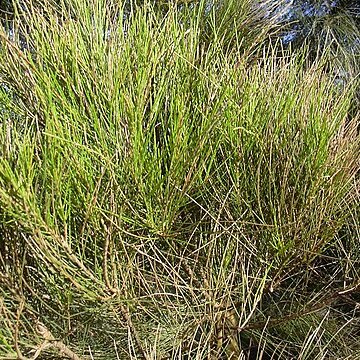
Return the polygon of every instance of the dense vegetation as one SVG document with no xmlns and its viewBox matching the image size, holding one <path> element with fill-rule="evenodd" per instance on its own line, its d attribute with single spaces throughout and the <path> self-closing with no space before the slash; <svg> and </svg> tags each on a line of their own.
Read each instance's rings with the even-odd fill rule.
<svg viewBox="0 0 360 360">
<path fill-rule="evenodd" d="M 360 357 L 360 276 L 359 157 L 357 53 L 334 43 L 306 43 L 296 52 L 277 41 L 279 13 L 271 11 L 269 3 L 251 1 L 126 3 L 110 0 L 33 1 L 14 2 L 13 12 L 0 34 L 0 359 L 309 359 L 355 359 Z"/>
</svg>

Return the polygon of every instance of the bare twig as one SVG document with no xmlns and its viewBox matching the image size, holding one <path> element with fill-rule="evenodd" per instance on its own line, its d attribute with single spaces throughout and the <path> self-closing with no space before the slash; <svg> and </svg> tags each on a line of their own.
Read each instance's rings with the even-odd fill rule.
<svg viewBox="0 0 360 360">
<path fill-rule="evenodd" d="M 79 356 L 65 345 L 62 341 L 56 340 L 55 338 L 50 331 L 46 328 L 44 324 L 43 324 L 39 322 L 37 324 L 37 332 L 43 337 L 45 341 L 44 343 L 46 347 L 52 347 L 57 348 L 60 352 L 60 353 L 65 355 L 67 357 L 72 360 L 83 360 L 83 358 Z"/>
</svg>

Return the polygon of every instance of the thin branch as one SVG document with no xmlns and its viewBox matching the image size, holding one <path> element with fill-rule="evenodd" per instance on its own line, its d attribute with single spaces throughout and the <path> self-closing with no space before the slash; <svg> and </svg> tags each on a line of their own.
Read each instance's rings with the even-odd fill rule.
<svg viewBox="0 0 360 360">
<path fill-rule="evenodd" d="M 141 353 L 143 358 L 146 360 L 150 359 L 149 358 L 146 353 L 142 345 L 142 343 L 137 331 L 133 324 L 131 317 L 131 316 L 127 307 L 121 304 L 120 306 L 120 310 L 122 315 L 126 321 L 129 328 L 135 339 L 137 345 Z"/>
<path fill-rule="evenodd" d="M 49 346 L 56 348 L 60 351 L 61 354 L 63 354 L 72 360 L 84 360 L 83 358 L 79 356 L 69 348 L 61 341 L 55 339 L 55 338 L 49 330 L 43 324 L 38 322 L 37 326 L 37 330 L 40 335 L 44 338 L 45 342 Z"/>
<path fill-rule="evenodd" d="M 326 307 L 331 305 L 337 300 L 345 295 L 351 294 L 357 290 L 360 286 L 360 279 L 358 281 L 349 286 L 345 289 L 336 291 L 328 295 L 324 301 L 320 302 L 316 305 L 311 303 L 303 310 L 298 312 L 285 315 L 280 318 L 271 319 L 265 322 L 261 322 L 253 323 L 243 327 L 239 327 L 232 329 L 241 332 L 250 330 L 261 329 L 265 326 L 270 327 L 274 327 L 285 323 L 302 317 L 313 313 L 321 310 Z"/>
</svg>

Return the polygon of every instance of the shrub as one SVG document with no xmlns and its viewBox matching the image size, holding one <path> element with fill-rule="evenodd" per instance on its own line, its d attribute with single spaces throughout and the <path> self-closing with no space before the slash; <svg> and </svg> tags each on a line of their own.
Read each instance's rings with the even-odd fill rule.
<svg viewBox="0 0 360 360">
<path fill-rule="evenodd" d="M 120 2 L 74 0 L 56 5 L 49 1 L 40 7 L 28 1 L 17 6 L 11 33 L 1 33 L 1 118 L 0 135 L 3 154 L 0 163 L 1 298 L 0 358 L 44 357 L 137 358 L 239 358 L 245 356 L 310 359 L 339 358 L 360 353 L 356 332 L 359 248 L 359 205 L 359 143 L 356 112 L 351 108 L 356 81 L 339 90 L 331 74 L 325 71 L 326 54 L 309 66 L 305 54 L 293 54 L 278 50 L 277 44 L 264 46 L 266 35 L 272 31 L 272 23 L 245 20 L 254 13 L 249 1 L 241 6 L 234 25 L 245 25 L 233 34 L 217 25 L 217 8 L 207 8 L 205 3 L 160 7 L 148 3 L 124 7 Z"/>
</svg>

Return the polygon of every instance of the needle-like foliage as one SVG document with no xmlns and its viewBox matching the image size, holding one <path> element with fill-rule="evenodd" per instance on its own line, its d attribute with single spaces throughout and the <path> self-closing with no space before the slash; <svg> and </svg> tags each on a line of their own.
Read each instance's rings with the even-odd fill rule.
<svg viewBox="0 0 360 360">
<path fill-rule="evenodd" d="M 108 0 L 76 0 L 38 3 L 30 1 L 14 2 L 14 20 L 0 36 L 0 359 L 221 359 L 354 359 L 360 355 L 360 344 L 357 335 L 359 324 L 359 141 L 355 78 L 340 86 L 329 69 L 327 51 L 310 64 L 306 51 L 292 54 L 267 40 L 277 29 L 268 17 L 254 17 L 259 3 L 243 0 L 235 12 L 235 2 L 145 3 L 139 4 Z"/>
</svg>

